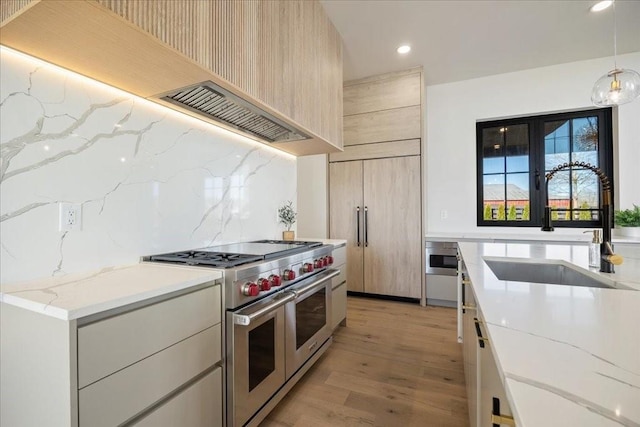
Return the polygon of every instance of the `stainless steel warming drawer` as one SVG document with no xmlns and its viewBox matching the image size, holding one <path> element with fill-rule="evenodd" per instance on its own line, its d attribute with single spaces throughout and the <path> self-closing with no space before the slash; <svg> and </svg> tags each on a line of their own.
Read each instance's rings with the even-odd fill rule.
<svg viewBox="0 0 640 427">
<path fill-rule="evenodd" d="M 457 298 L 456 278 L 457 274 L 457 242 L 426 242 L 425 248 L 426 266 L 426 276 L 425 281 L 427 305 L 433 305 L 455 307 Z"/>
</svg>

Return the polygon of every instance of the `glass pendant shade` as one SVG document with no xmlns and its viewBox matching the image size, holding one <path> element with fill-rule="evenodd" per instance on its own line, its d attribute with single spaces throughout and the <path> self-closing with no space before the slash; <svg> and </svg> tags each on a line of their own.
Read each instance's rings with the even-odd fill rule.
<svg viewBox="0 0 640 427">
<path fill-rule="evenodd" d="M 633 70 L 616 68 L 600 78 L 595 84 L 593 88 L 591 97 L 592 101 L 595 105 L 602 106 L 621 105 L 632 101 L 640 96 L 640 74 Z"/>
</svg>

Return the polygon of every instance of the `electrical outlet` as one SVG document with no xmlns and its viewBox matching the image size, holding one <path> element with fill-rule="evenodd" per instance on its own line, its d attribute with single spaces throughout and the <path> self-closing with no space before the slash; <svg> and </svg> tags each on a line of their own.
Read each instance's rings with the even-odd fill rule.
<svg viewBox="0 0 640 427">
<path fill-rule="evenodd" d="M 448 215 L 448 211 L 444 209 L 442 209 L 440 213 L 440 218 L 444 220 L 445 219 L 447 219 Z"/>
<path fill-rule="evenodd" d="M 82 230 L 82 205 L 73 203 L 59 203 L 59 231 L 65 231 Z"/>
</svg>

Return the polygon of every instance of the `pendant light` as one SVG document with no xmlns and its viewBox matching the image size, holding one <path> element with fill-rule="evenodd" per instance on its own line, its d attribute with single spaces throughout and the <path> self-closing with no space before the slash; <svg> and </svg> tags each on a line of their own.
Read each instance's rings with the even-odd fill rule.
<svg viewBox="0 0 640 427">
<path fill-rule="evenodd" d="M 634 70 L 617 68 L 617 28 L 615 7 L 616 5 L 614 0 L 613 4 L 614 28 L 614 69 L 610 71 L 599 79 L 598 79 L 593 88 L 591 98 L 593 103 L 598 106 L 602 106 L 621 105 L 632 101 L 640 96 L 640 74 Z"/>
</svg>

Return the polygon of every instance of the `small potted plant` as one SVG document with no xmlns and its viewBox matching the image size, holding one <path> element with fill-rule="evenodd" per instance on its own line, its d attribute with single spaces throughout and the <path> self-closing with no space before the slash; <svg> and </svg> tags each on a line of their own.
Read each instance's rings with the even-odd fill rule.
<svg viewBox="0 0 640 427">
<path fill-rule="evenodd" d="M 615 220 L 616 234 L 628 237 L 640 237 L 640 206 L 633 204 L 634 208 L 625 210 L 615 211 Z"/>
<path fill-rule="evenodd" d="M 278 211 L 279 222 L 286 226 L 287 230 L 283 232 L 283 240 L 294 240 L 295 236 L 295 232 L 291 230 L 291 226 L 296 222 L 296 217 L 297 213 L 293 210 L 292 201 L 288 201 L 288 203 L 279 208 Z"/>
</svg>

